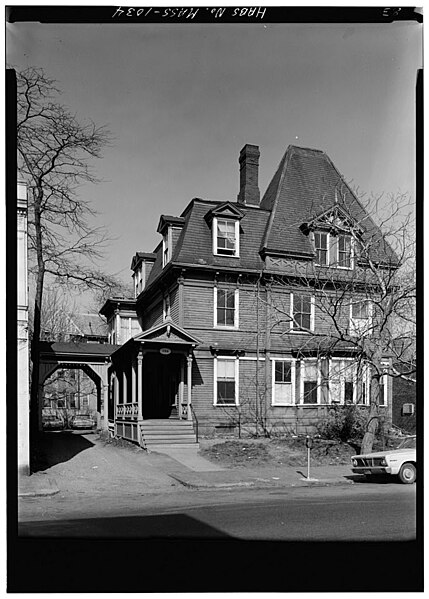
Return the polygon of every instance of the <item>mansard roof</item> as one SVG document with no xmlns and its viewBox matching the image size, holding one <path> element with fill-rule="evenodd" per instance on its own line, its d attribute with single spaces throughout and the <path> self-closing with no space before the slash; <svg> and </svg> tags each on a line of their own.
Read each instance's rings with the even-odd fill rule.
<svg viewBox="0 0 429 599">
<path fill-rule="evenodd" d="M 381 232 L 324 151 L 290 145 L 283 156 L 259 206 L 244 205 L 229 201 L 194 198 L 179 217 L 161 217 L 160 225 L 168 219 L 176 219 L 182 226 L 175 243 L 170 263 L 171 265 L 229 269 L 239 271 L 262 271 L 265 265 L 264 258 L 268 255 L 310 260 L 314 259 L 314 250 L 308 235 L 308 229 L 336 215 L 344 222 L 352 225 L 364 241 L 370 242 L 372 259 L 377 262 L 397 265 L 398 261 L 392 249 L 384 240 Z M 240 257 L 214 255 L 212 249 L 211 217 L 226 213 L 240 219 Z M 162 260 L 162 244 L 159 244 L 151 256 L 157 256 L 147 282 L 147 288 L 163 273 Z"/>
<path fill-rule="evenodd" d="M 330 159 L 323 151 L 289 145 L 261 202 L 261 207 L 270 211 L 270 218 L 261 245 L 261 251 L 266 254 L 297 256 L 312 258 L 314 254 L 309 238 L 302 231 L 302 225 L 311 221 L 332 210 L 337 206 L 361 229 L 363 241 L 371 239 L 373 259 L 384 262 L 398 262 L 390 246 L 383 242 L 381 233 L 334 165 Z"/>
<path fill-rule="evenodd" d="M 259 254 L 259 247 L 269 216 L 269 212 L 258 207 L 240 206 L 230 202 L 194 198 L 182 213 L 185 222 L 172 254 L 171 263 L 183 265 L 204 266 L 251 271 L 259 271 L 263 268 L 264 263 Z M 219 214 L 218 210 L 227 205 L 236 208 L 236 212 L 242 214 L 240 221 L 240 256 L 236 258 L 214 255 L 212 249 L 212 232 L 211 225 L 205 218 L 210 211 Z M 159 245 L 155 251 L 158 255 L 147 282 L 147 288 L 156 279 L 163 270 L 162 266 L 161 245 Z"/>
</svg>

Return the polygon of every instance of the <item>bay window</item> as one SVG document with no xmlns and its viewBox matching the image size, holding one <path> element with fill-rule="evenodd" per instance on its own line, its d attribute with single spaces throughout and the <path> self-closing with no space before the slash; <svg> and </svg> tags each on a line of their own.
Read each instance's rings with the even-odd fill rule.
<svg viewBox="0 0 429 599">
<path fill-rule="evenodd" d="M 292 405 L 295 401 L 295 364 L 293 360 L 276 359 L 272 359 L 272 405 Z"/>
</svg>

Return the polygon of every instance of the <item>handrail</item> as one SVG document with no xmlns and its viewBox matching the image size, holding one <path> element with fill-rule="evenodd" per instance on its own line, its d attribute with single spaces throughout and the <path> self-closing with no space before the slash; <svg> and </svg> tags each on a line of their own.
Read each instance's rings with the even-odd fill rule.
<svg viewBox="0 0 429 599">
<path fill-rule="evenodd" d="M 189 405 L 191 409 L 191 412 L 195 420 L 196 428 L 196 442 L 198 443 L 199 438 L 198 429 L 198 420 L 192 405 L 192 403 L 190 404 Z"/>
</svg>

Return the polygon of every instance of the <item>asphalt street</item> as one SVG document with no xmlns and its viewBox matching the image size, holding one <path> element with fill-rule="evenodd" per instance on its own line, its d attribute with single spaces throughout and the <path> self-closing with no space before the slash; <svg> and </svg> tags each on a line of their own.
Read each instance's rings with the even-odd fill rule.
<svg viewBox="0 0 429 599">
<path fill-rule="evenodd" d="M 103 505 L 103 503 L 79 505 L 46 498 L 21 500 L 18 535 L 25 537 L 178 539 L 209 539 L 228 538 L 248 540 L 299 541 L 394 541 L 414 540 L 416 533 L 416 486 L 392 484 L 366 485 L 362 484 L 348 487 L 307 488 L 284 490 L 259 490 L 182 492 L 174 495 L 155 495 L 137 498 L 125 505 Z"/>
</svg>

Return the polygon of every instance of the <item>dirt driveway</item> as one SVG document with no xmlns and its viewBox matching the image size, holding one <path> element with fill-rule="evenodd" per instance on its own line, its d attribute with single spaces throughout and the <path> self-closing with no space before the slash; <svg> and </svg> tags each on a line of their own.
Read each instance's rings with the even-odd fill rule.
<svg viewBox="0 0 429 599">
<path fill-rule="evenodd" d="M 37 471 L 55 479 L 61 494 L 78 497 L 90 496 L 95 499 L 99 496 L 115 496 L 116 493 L 122 497 L 138 493 L 172 492 L 177 489 L 177 482 L 164 473 L 159 467 L 162 456 L 147 453 L 136 446 L 120 447 L 105 443 L 96 432 L 85 433 L 63 431 L 44 433 L 41 437 L 37 454 Z"/>
</svg>

